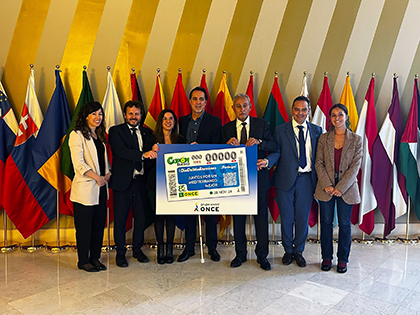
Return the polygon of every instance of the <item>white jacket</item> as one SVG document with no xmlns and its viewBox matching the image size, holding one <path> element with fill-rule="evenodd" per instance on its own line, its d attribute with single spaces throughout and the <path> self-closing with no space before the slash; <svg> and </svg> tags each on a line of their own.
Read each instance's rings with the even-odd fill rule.
<svg viewBox="0 0 420 315">
<path fill-rule="evenodd" d="M 99 165 L 96 147 L 93 141 L 93 139 L 87 140 L 80 131 L 71 131 L 69 138 L 69 146 L 71 154 L 71 158 L 75 174 L 72 184 L 70 200 L 85 205 L 95 205 L 99 204 L 99 196 L 100 186 L 98 186 L 95 180 L 83 174 L 90 170 L 100 175 Z M 104 144 L 105 174 L 107 174 L 110 170 L 106 149 Z"/>
</svg>

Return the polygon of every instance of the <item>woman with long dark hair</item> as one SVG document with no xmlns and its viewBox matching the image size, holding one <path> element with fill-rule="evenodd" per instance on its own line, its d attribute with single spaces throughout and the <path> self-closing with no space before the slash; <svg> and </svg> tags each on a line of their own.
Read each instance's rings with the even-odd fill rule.
<svg viewBox="0 0 420 315">
<path fill-rule="evenodd" d="M 155 233 L 158 245 L 157 246 L 157 263 L 162 264 L 167 263 L 171 264 L 174 260 L 173 255 L 173 244 L 175 229 L 175 215 L 156 215 L 155 220 Z M 153 147 L 154 152 L 159 150 L 158 145 L 161 144 L 168 144 L 185 143 L 184 138 L 178 134 L 177 118 L 174 112 L 170 109 L 164 109 L 159 113 L 154 132 L 156 143 Z M 154 208 L 156 207 L 155 196 L 155 189 L 151 192 L 151 197 Z M 166 223 L 166 256 L 165 253 L 165 246 L 164 237 L 165 221 Z M 157 172 L 150 172 L 154 177 Z M 154 184 L 153 188 L 155 188 L 155 184 Z M 155 177 L 154 178 L 155 183 Z"/>
<path fill-rule="evenodd" d="M 73 203 L 78 259 L 78 268 L 90 272 L 94 272 L 102 270 L 106 270 L 106 266 L 99 261 L 103 239 L 104 228 L 106 219 L 107 197 L 107 182 L 111 176 L 105 145 L 106 141 L 105 132 L 104 110 L 99 102 L 89 102 L 82 106 L 78 114 L 75 126 L 69 137 L 69 144 L 72 162 L 75 174 L 72 184 L 70 199 Z"/>
<path fill-rule="evenodd" d="M 362 140 L 360 136 L 352 132 L 348 127 L 348 112 L 346 106 L 340 103 L 332 106 L 329 113 L 330 117 L 330 130 L 320 136 L 317 147 L 316 160 L 315 166 L 318 178 L 315 194 L 315 198 L 320 201 L 321 232 L 321 243 L 322 259 L 321 269 L 327 271 L 331 270 L 333 255 L 333 226 L 334 208 L 337 206 L 339 229 L 338 251 L 337 255 L 338 259 L 337 272 L 342 273 L 346 273 L 351 244 L 351 213 L 353 205 L 360 203 L 360 198 L 359 189 L 357 183 L 357 175 L 361 164 L 362 156 Z"/>
</svg>

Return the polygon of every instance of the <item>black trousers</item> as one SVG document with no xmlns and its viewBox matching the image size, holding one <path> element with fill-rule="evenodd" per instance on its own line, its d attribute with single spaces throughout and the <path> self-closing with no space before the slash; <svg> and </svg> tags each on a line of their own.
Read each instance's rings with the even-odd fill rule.
<svg viewBox="0 0 420 315">
<path fill-rule="evenodd" d="M 107 198 L 106 185 L 100 188 L 99 205 L 88 206 L 75 202 L 73 203 L 74 215 L 74 221 L 76 232 L 76 238 L 78 258 L 78 262 L 81 264 L 86 264 L 93 260 L 99 259 L 101 254 L 101 250 L 103 243 L 103 237 L 105 224 L 106 220 Z"/>
<path fill-rule="evenodd" d="M 265 259 L 268 255 L 269 250 L 268 249 L 268 201 L 267 190 L 261 191 L 263 192 L 258 191 L 258 214 L 253 216 L 256 232 L 257 244 L 255 250 L 256 256 L 261 260 Z M 234 215 L 233 220 L 234 224 L 235 246 L 236 255 L 242 258 L 246 258 L 247 252 L 247 243 L 245 231 L 246 215 Z"/>
<path fill-rule="evenodd" d="M 134 221 L 133 232 L 133 252 L 134 254 L 139 252 L 144 243 L 145 215 L 145 206 L 148 205 L 150 206 L 146 189 L 145 188 L 145 180 L 144 176 L 139 176 L 135 179 L 132 179 L 127 190 L 121 191 L 113 190 L 114 206 L 114 240 L 116 244 L 117 255 L 125 255 L 126 251 L 126 222 L 130 208 L 132 208 Z"/>
<path fill-rule="evenodd" d="M 194 215 L 184 215 L 185 221 L 185 225 L 186 251 L 194 251 L 194 249 L 196 238 L 196 233 L 197 227 L 196 225 L 198 216 Z M 217 246 L 217 223 L 215 215 L 205 215 L 206 231 L 206 245 L 209 250 L 215 250 Z"/>
</svg>

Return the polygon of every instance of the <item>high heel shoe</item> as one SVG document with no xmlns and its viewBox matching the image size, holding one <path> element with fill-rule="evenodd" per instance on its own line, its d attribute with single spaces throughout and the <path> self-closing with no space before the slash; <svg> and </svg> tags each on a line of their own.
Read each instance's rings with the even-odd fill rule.
<svg viewBox="0 0 420 315">
<path fill-rule="evenodd" d="M 164 245 L 165 244 L 158 244 L 157 247 L 157 263 L 160 264 L 165 264 L 164 246 Z"/>
<path fill-rule="evenodd" d="M 167 243 L 166 246 L 166 255 L 165 262 L 169 264 L 172 264 L 174 262 L 173 251 L 173 244 L 171 243 Z"/>
</svg>

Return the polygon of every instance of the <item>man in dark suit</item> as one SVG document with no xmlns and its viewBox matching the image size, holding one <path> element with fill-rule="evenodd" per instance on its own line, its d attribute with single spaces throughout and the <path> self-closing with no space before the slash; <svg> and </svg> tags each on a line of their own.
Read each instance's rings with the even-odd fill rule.
<svg viewBox="0 0 420 315">
<path fill-rule="evenodd" d="M 145 187 L 148 167 L 147 166 L 151 159 L 157 158 L 157 153 L 151 150 L 153 143 L 153 136 L 151 130 L 140 126 L 142 104 L 137 101 L 129 101 L 124 106 L 124 114 L 125 123 L 111 127 L 109 131 L 109 141 L 111 148 L 113 157 L 112 168 L 112 173 L 109 186 L 113 190 L 114 218 L 114 237 L 117 252 L 116 259 L 117 266 L 122 267 L 127 267 L 128 263 L 125 257 L 126 251 L 126 240 L 125 236 L 126 232 L 126 222 L 130 208 L 132 208 L 134 220 L 133 235 L 133 257 L 140 262 L 145 263 L 149 261 L 146 255 L 141 251 L 144 241 L 145 217 L 145 209 L 150 206 Z"/>
<path fill-rule="evenodd" d="M 190 114 L 179 118 L 179 133 L 186 139 L 186 143 L 197 144 L 220 144 L 221 119 L 206 113 L 205 108 L 208 97 L 205 89 L 200 87 L 196 87 L 189 93 L 189 99 L 192 111 Z M 185 216 L 185 229 L 186 245 L 184 250 L 176 261 L 182 262 L 187 260 L 195 254 L 194 248 L 196 239 L 196 215 Z M 205 219 L 206 225 L 206 244 L 210 258 L 214 261 L 220 261 L 220 256 L 216 249 L 217 245 L 217 227 L 216 216 L 207 214 Z"/>
<path fill-rule="evenodd" d="M 306 262 L 302 254 L 303 253 L 308 233 L 308 221 L 310 209 L 313 198 L 317 180 L 315 168 L 315 160 L 316 148 L 319 137 L 323 130 L 318 126 L 308 122 L 307 117 L 310 109 L 309 104 L 309 99 L 303 96 L 299 96 L 293 101 L 292 110 L 292 121 L 276 127 L 275 132 L 275 138 L 278 144 L 278 149 L 276 153 L 270 154 L 267 158 L 270 165 L 274 165 L 277 161 L 277 166 L 274 173 L 274 184 L 276 189 L 277 201 L 280 211 L 281 222 L 282 242 L 285 252 L 281 262 L 285 265 L 291 264 L 294 259 L 299 267 L 306 267 Z"/>
<path fill-rule="evenodd" d="M 237 94 L 233 100 L 233 109 L 236 115 L 236 119 L 228 123 L 222 127 L 222 142 L 236 146 L 243 144 L 247 146 L 258 145 L 258 159 L 256 163 L 258 171 L 258 214 L 254 215 L 254 219 L 256 230 L 257 243 L 255 251 L 257 257 L 257 261 L 262 269 L 266 270 L 270 270 L 271 266 L 267 258 L 269 250 L 268 247 L 268 198 L 267 193 L 271 185 L 268 167 L 268 162 L 265 158 L 266 154 L 271 152 L 275 152 L 277 148 L 276 142 L 269 129 L 267 121 L 249 116 L 251 108 L 251 103 L 249 97 L 245 94 Z M 231 262 L 231 267 L 238 267 L 247 261 L 247 247 L 245 231 L 246 215 L 235 215 L 233 218 L 234 224 L 235 246 L 236 256 Z"/>
</svg>

